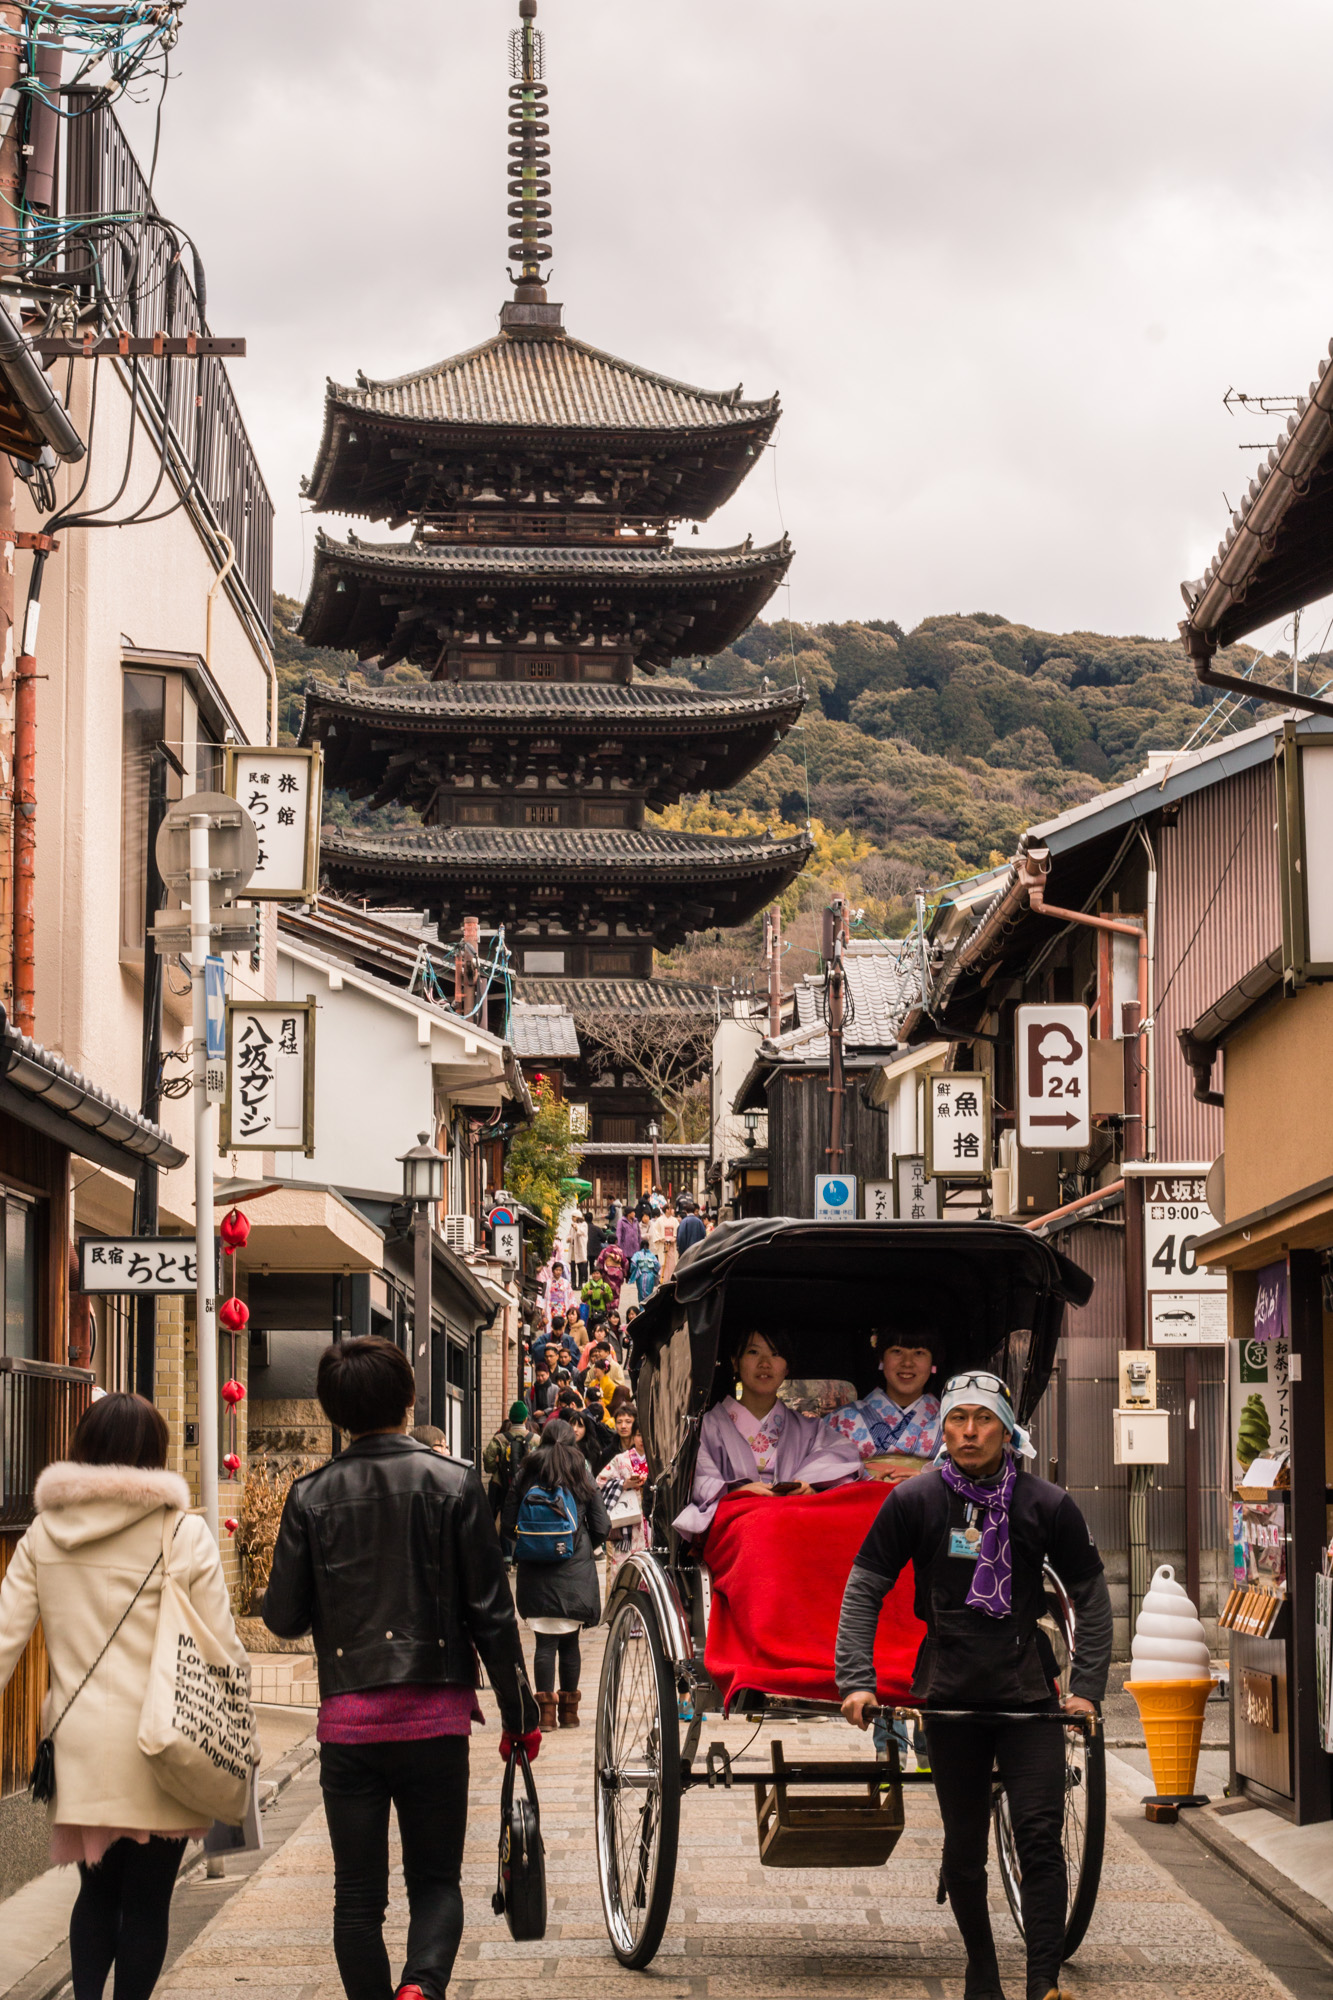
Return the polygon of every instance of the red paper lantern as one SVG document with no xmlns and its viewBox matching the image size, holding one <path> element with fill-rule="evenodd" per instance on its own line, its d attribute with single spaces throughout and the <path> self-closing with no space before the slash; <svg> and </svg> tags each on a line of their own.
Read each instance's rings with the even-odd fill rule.
<svg viewBox="0 0 1333 2000">
<path fill-rule="evenodd" d="M 221 1393 L 222 1400 L 230 1405 L 237 1405 L 245 1398 L 246 1392 L 245 1388 L 238 1380 L 232 1379 L 222 1384 Z"/>
<path fill-rule="evenodd" d="M 229 1332 L 240 1332 L 247 1326 L 249 1318 L 249 1310 L 244 1301 L 236 1297 L 230 1297 L 223 1301 L 219 1309 L 219 1319 L 222 1326 Z"/>
<path fill-rule="evenodd" d="M 245 1246 L 249 1237 L 251 1226 L 249 1218 L 238 1209 L 234 1208 L 221 1220 L 220 1233 L 225 1253 L 233 1256 L 238 1249 Z"/>
<path fill-rule="evenodd" d="M 223 1460 L 223 1465 L 229 1476 L 234 1476 L 240 1467 L 240 1457 L 234 1453 L 227 1453 Z"/>
<path fill-rule="evenodd" d="M 227 1532 L 230 1536 L 234 1536 L 239 1524 L 237 1520 L 233 1518 L 227 1518 L 223 1524 Z"/>
</svg>

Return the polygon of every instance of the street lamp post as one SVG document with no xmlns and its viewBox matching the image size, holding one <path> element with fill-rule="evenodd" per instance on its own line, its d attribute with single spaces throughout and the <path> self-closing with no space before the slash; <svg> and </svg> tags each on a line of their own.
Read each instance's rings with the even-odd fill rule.
<svg viewBox="0 0 1333 2000">
<path fill-rule="evenodd" d="M 413 1260 L 414 1276 L 413 1367 L 416 1385 L 414 1414 L 417 1425 L 431 1422 L 432 1274 L 431 1207 L 443 1200 L 445 1157 L 432 1145 L 429 1132 L 418 1133 L 418 1145 L 399 1157 L 403 1172 L 403 1198 L 413 1207 Z"/>
<path fill-rule="evenodd" d="M 661 1134 L 659 1123 L 655 1120 L 650 1120 L 648 1127 L 648 1134 L 652 1148 L 652 1182 L 654 1190 L 660 1187 L 661 1179 L 659 1154 L 658 1147 Z"/>
</svg>

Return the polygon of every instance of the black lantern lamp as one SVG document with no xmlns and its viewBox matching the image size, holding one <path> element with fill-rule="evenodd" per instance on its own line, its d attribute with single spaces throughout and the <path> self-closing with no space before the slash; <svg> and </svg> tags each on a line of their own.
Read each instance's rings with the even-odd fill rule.
<svg viewBox="0 0 1333 2000">
<path fill-rule="evenodd" d="M 745 1143 L 748 1148 L 753 1148 L 756 1143 L 756 1134 L 759 1116 L 758 1110 L 748 1109 L 743 1114 L 743 1120 L 745 1128 Z"/>
</svg>

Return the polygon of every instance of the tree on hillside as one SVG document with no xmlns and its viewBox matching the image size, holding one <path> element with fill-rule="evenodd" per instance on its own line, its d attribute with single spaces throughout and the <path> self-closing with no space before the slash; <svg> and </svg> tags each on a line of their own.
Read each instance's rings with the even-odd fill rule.
<svg viewBox="0 0 1333 2000">
<path fill-rule="evenodd" d="M 707 1082 L 714 1028 L 713 1014 L 671 1010 L 628 1010 L 575 1013 L 576 1027 L 592 1068 L 599 1073 L 630 1071 L 663 1108 L 663 1138 L 672 1143 L 686 1143 L 707 1137 L 709 1113 Z"/>
<path fill-rule="evenodd" d="M 506 1191 L 545 1219 L 540 1244 L 543 1253 L 549 1249 L 558 1217 L 567 1198 L 561 1183 L 578 1175 L 581 1156 L 570 1134 L 570 1109 L 544 1078 L 535 1090 L 535 1116 L 532 1123 L 520 1129 L 510 1142 L 506 1158 L 504 1182 Z"/>
</svg>

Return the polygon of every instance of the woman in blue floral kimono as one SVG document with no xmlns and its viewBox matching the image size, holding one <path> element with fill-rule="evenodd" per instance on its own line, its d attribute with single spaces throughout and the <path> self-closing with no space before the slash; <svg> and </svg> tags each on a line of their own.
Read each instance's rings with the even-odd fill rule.
<svg viewBox="0 0 1333 2000">
<path fill-rule="evenodd" d="M 924 1337 L 894 1336 L 877 1337 L 884 1388 L 876 1387 L 861 1399 L 829 1413 L 821 1420 L 832 1430 L 856 1447 L 866 1465 L 867 1476 L 901 1478 L 906 1467 L 878 1467 L 873 1461 L 884 1459 L 919 1459 L 924 1465 L 934 1457 L 940 1442 L 940 1406 L 938 1397 L 926 1391 L 936 1367 L 934 1352 Z"/>
</svg>

